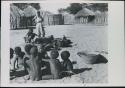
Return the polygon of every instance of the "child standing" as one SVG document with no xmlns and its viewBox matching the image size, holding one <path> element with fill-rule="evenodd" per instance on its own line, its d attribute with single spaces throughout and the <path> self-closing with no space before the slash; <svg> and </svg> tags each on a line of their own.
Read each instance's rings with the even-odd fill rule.
<svg viewBox="0 0 125 88">
<path fill-rule="evenodd" d="M 41 72 L 40 74 L 41 68 L 41 62 L 38 55 L 38 50 L 36 46 L 33 46 L 30 51 L 30 55 L 31 53 L 30 58 L 30 59 L 26 61 L 26 67 L 28 70 L 30 77 L 31 80 L 33 81 L 37 81 L 41 79 Z"/>
<path fill-rule="evenodd" d="M 30 54 L 31 56 L 30 51 L 33 46 L 31 44 L 27 44 L 25 47 L 25 51 L 24 62 L 24 69 L 26 73 L 29 73 L 29 69 L 27 69 L 27 66 L 26 61 L 30 60 Z"/>
</svg>

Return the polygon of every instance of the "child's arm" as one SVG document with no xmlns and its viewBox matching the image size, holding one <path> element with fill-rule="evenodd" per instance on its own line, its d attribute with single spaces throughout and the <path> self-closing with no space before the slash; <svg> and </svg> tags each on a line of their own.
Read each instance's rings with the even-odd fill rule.
<svg viewBox="0 0 125 88">
<path fill-rule="evenodd" d="M 19 59 L 15 56 L 14 55 L 13 61 L 12 65 L 13 63 L 13 68 L 15 71 L 16 60 L 18 65 L 18 60 L 16 59 Z"/>
<path fill-rule="evenodd" d="M 33 21 L 38 17 L 36 16 L 31 20 Z"/>
<path fill-rule="evenodd" d="M 67 70 L 70 71 L 74 70 L 73 69 L 73 67 L 72 63 L 69 62 L 67 66 Z"/>
<path fill-rule="evenodd" d="M 49 62 L 50 62 L 50 59 L 42 59 L 42 61 Z"/>
<path fill-rule="evenodd" d="M 41 66 L 41 70 L 43 70 L 47 68 L 46 66 L 42 67 Z"/>
</svg>

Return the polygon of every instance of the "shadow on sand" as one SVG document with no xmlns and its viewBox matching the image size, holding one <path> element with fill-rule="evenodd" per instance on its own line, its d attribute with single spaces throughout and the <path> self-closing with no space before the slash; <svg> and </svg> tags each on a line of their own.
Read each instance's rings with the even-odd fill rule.
<svg viewBox="0 0 125 88">
<path fill-rule="evenodd" d="M 17 77 L 21 77 L 27 75 L 27 73 L 23 70 L 19 70 L 21 71 L 14 71 L 10 72 L 10 80 L 11 80 Z"/>
</svg>

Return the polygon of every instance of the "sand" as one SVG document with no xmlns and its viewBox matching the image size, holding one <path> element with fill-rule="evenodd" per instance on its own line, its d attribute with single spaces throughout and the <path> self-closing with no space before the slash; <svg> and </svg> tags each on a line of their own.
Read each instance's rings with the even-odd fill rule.
<svg viewBox="0 0 125 88">
<path fill-rule="evenodd" d="M 74 69 L 81 69 L 81 71 L 77 74 L 73 75 L 70 77 L 66 77 L 62 79 L 56 80 L 45 80 L 37 81 L 37 83 L 74 83 L 107 83 L 108 81 L 108 63 L 93 64 L 88 64 L 84 62 L 84 58 L 79 57 L 77 54 L 77 53 L 82 51 L 99 53 L 100 52 L 108 59 L 107 55 L 108 54 L 102 52 L 108 52 L 107 41 L 107 32 L 108 28 L 107 26 L 103 26 L 85 25 L 57 25 L 55 26 L 46 26 L 45 31 L 46 29 L 46 36 L 53 35 L 57 38 L 59 37 L 63 37 L 63 35 L 67 36 L 73 43 L 73 47 L 64 48 L 58 53 L 61 53 L 61 51 L 66 50 L 70 51 L 71 54 L 70 59 L 71 61 L 75 61 L 77 63 L 75 64 L 74 65 Z M 14 48 L 16 46 L 21 46 L 22 50 L 24 50 L 23 45 L 24 47 L 24 42 L 23 38 L 27 32 L 29 30 L 11 30 L 10 35 L 10 43 L 11 48 Z M 18 77 L 10 81 L 16 83 L 14 82 L 21 83 L 26 83 L 30 82 L 23 79 L 23 77 Z M 59 60 L 61 61 L 61 59 L 59 56 Z"/>
</svg>

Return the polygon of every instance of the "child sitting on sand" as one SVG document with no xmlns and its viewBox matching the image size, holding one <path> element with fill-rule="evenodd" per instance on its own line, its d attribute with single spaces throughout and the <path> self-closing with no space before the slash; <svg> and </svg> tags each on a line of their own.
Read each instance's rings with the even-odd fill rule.
<svg viewBox="0 0 125 88">
<path fill-rule="evenodd" d="M 20 47 L 16 47 L 14 51 L 15 51 L 15 54 L 13 60 L 14 58 L 13 62 L 14 66 L 13 64 L 14 68 L 14 69 L 17 68 L 23 68 L 24 66 L 23 67 L 24 63 L 23 60 L 25 53 L 21 51 L 21 48 Z M 16 64 L 16 62 L 17 62 L 17 63 Z M 17 67 L 15 67 L 15 66 L 16 66 Z"/>
<path fill-rule="evenodd" d="M 33 81 L 37 81 L 41 79 L 41 72 L 40 74 L 41 68 L 41 62 L 38 55 L 38 50 L 36 46 L 33 46 L 30 51 L 30 55 L 31 53 L 29 60 L 26 61 L 26 67 L 28 70 L 29 75 L 31 80 Z"/>
<path fill-rule="evenodd" d="M 36 35 L 37 37 L 37 34 L 33 33 L 33 28 L 30 28 L 28 32 L 24 38 L 24 39 L 26 43 L 30 43 L 33 42 L 33 41 Z"/>
<path fill-rule="evenodd" d="M 24 69 L 26 73 L 29 73 L 29 69 L 26 68 L 26 61 L 30 59 L 30 54 L 31 56 L 30 51 L 33 46 L 31 44 L 27 44 L 26 46 L 25 44 L 25 50 L 24 63 Z"/>
<path fill-rule="evenodd" d="M 62 69 L 63 71 L 59 74 L 63 77 L 68 76 L 72 76 L 70 75 L 75 74 L 73 71 L 73 65 L 69 58 L 70 56 L 70 55 L 69 51 L 64 51 L 61 53 L 61 57 L 63 61 L 62 64 Z"/>
<path fill-rule="evenodd" d="M 69 58 L 70 56 L 70 55 L 69 51 L 64 51 L 61 53 L 61 57 L 63 61 L 62 63 L 63 71 L 72 71 L 73 69 L 73 65 Z"/>
<path fill-rule="evenodd" d="M 59 75 L 61 71 L 61 67 L 62 69 L 60 61 L 57 59 L 59 55 L 58 51 L 56 50 L 52 50 L 50 54 L 50 59 L 44 59 L 42 60 L 50 63 L 51 75 L 47 77 L 49 78 L 47 79 L 59 79 L 61 77 Z M 43 79 L 44 79 L 44 78 L 43 77 Z"/>
</svg>

